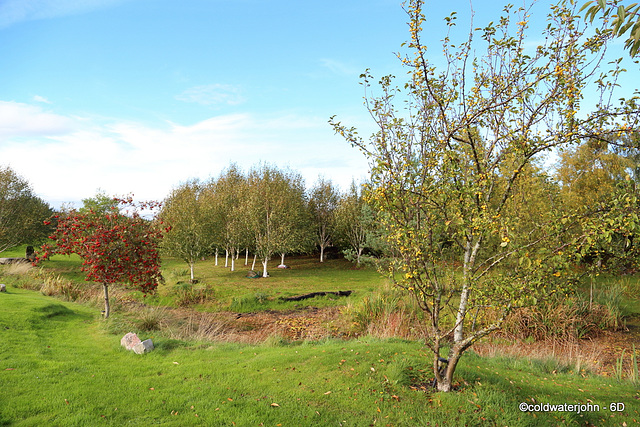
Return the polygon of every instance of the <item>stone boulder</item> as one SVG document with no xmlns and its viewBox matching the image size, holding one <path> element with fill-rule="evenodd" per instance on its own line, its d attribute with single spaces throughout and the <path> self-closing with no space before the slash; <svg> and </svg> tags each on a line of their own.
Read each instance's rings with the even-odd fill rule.
<svg viewBox="0 0 640 427">
<path fill-rule="evenodd" d="M 134 344 L 133 351 L 137 354 L 142 354 L 147 353 L 153 350 L 154 346 L 151 339 L 147 339 L 147 340 L 140 342 L 135 345 Z"/>
<path fill-rule="evenodd" d="M 4 284 L 0 284 L 0 292 L 6 292 L 6 285 Z"/>
<path fill-rule="evenodd" d="M 138 336 L 134 333 L 129 332 L 121 340 L 121 344 L 125 349 L 134 351 L 137 354 L 142 354 L 147 353 L 153 350 L 154 346 L 151 339 L 148 339 L 144 341 L 141 341 Z"/>
<path fill-rule="evenodd" d="M 140 343 L 141 343 L 141 341 L 137 336 L 135 333 L 130 332 L 125 335 L 121 340 L 121 345 L 126 348 L 124 349 L 131 350 L 132 350 L 134 346 Z"/>
</svg>

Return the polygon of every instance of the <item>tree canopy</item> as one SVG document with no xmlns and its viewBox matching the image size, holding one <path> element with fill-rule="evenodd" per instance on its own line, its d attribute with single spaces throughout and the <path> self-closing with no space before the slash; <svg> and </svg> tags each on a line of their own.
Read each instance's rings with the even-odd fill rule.
<svg viewBox="0 0 640 427">
<path fill-rule="evenodd" d="M 9 167 L 0 167 L 0 252 L 17 245 L 24 244 L 35 244 L 45 239 L 50 232 L 50 228 L 42 222 L 52 215 L 52 210 L 48 204 L 35 195 L 28 182 Z"/>
</svg>

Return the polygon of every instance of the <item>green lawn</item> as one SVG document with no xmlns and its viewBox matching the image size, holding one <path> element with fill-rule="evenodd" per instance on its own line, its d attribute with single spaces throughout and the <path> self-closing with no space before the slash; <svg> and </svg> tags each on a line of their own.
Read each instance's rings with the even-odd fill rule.
<svg viewBox="0 0 640 427">
<path fill-rule="evenodd" d="M 236 272 L 224 267 L 224 257 L 220 257 L 218 266 L 214 265 L 213 259 L 197 262 L 195 269 L 198 285 L 189 286 L 189 272 L 187 264 L 177 259 L 163 258 L 162 270 L 166 283 L 159 285 L 156 295 L 144 297 L 145 303 L 166 306 L 176 306 L 176 298 L 177 290 L 186 287 L 195 289 L 210 288 L 212 297 L 206 303 L 193 307 L 199 310 L 210 311 L 229 310 L 240 312 L 274 309 L 279 311 L 309 306 L 309 301 L 297 303 L 280 301 L 280 297 L 296 296 L 312 292 L 348 290 L 354 291 L 353 295 L 347 298 L 322 298 L 313 300 L 312 305 L 319 307 L 343 305 L 357 300 L 379 288 L 385 281 L 374 268 L 355 269 L 351 263 L 343 259 L 335 259 L 320 263 L 316 258 L 307 256 L 287 257 L 286 262 L 290 269 L 278 269 L 279 259 L 269 262 L 269 278 L 250 279 L 246 277 L 251 265 L 244 266 L 244 258 L 240 258 L 236 263 Z M 46 270 L 55 272 L 71 280 L 82 282 L 85 276 L 80 271 L 81 259 L 74 255 L 70 256 L 56 255 L 51 260 L 41 263 Z M 257 262 L 256 269 L 262 266 Z M 256 300 L 260 301 L 256 307 Z"/>
<path fill-rule="evenodd" d="M 40 293 L 8 286 L 8 292 L 0 295 L 0 425 L 32 426 L 37 425 L 84 426 L 93 425 L 326 426 L 525 425 L 614 425 L 633 424 L 640 420 L 640 394 L 630 383 L 560 371 L 553 364 L 515 359 L 483 359 L 471 353 L 464 357 L 458 371 L 459 391 L 448 394 L 433 394 L 411 388 L 428 381 L 429 373 L 424 371 L 425 349 L 417 342 L 372 339 L 249 346 L 176 341 L 154 336 L 156 351 L 138 356 L 119 347 L 120 335 L 112 335 L 97 316 L 95 309 L 45 296 Z M 600 405 L 600 412 L 520 412 L 520 402 L 535 403 Z M 609 404 L 623 402 L 626 409 L 621 413 L 609 411 Z"/>
</svg>

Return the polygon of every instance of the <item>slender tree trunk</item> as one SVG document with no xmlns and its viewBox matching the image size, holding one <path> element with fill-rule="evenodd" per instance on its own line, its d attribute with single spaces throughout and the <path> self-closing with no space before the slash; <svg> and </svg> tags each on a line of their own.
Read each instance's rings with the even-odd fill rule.
<svg viewBox="0 0 640 427">
<path fill-rule="evenodd" d="M 285 253 L 282 253 L 281 256 L 281 265 L 285 265 L 284 264 Z"/>
<path fill-rule="evenodd" d="M 232 249 L 231 254 L 231 270 L 232 272 L 235 271 L 235 261 L 237 258 L 234 253 L 234 251 L 236 250 Z"/>
<path fill-rule="evenodd" d="M 253 262 L 252 265 L 251 270 L 254 271 L 255 269 L 255 267 L 257 256 L 258 255 L 254 254 Z"/>
<path fill-rule="evenodd" d="M 363 248 L 361 247 L 358 248 L 357 257 L 357 263 L 356 263 L 359 267 L 362 251 L 363 253 Z"/>
<path fill-rule="evenodd" d="M 245 261 L 244 265 L 247 266 L 248 264 L 248 260 L 249 252 L 248 248 L 246 248 L 245 255 Z"/>
<path fill-rule="evenodd" d="M 225 268 L 229 267 L 228 266 L 229 254 L 229 250 L 227 249 L 225 249 Z"/>
<path fill-rule="evenodd" d="M 321 263 L 324 262 L 324 245 L 320 245 L 320 261 Z"/>
<path fill-rule="evenodd" d="M 193 283 L 194 279 L 194 262 L 190 262 L 189 264 L 190 268 L 190 283 Z"/>
<path fill-rule="evenodd" d="M 454 344 L 461 342 L 464 338 L 464 321 L 466 314 L 470 291 L 469 280 L 470 282 L 470 271 L 474 264 L 480 246 L 481 240 L 479 240 L 474 243 L 469 241 L 466 246 L 464 258 L 463 275 L 463 282 L 460 296 L 460 300 L 456 317 L 456 325 L 454 331 Z"/>
<path fill-rule="evenodd" d="M 262 263 L 263 265 L 263 276 L 264 278 L 268 277 L 267 267 L 268 261 L 269 260 L 266 256 Z"/>
<path fill-rule="evenodd" d="M 110 311 L 109 297 L 108 288 L 108 284 L 104 283 L 103 284 L 104 296 L 105 306 L 104 315 L 104 319 L 106 319 L 109 317 Z"/>
<path fill-rule="evenodd" d="M 218 258 L 219 252 L 217 248 L 216 247 L 215 256 L 215 266 L 218 266 Z"/>
</svg>

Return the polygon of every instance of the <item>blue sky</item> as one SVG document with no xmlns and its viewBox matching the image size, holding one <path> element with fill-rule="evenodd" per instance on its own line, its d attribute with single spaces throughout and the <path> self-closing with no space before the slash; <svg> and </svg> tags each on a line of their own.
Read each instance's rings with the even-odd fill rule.
<svg viewBox="0 0 640 427">
<path fill-rule="evenodd" d="M 367 176 L 367 160 L 333 131 L 326 121 L 335 113 L 342 122 L 358 127 L 365 136 L 375 129 L 362 103 L 363 90 L 358 77 L 367 67 L 376 75 L 405 74 L 394 54 L 408 37 L 405 14 L 399 0 L 295 1 L 223 0 L 0 0 L 0 165 L 9 165 L 31 183 L 35 191 L 54 206 L 92 196 L 99 188 L 110 194 L 134 194 L 137 199 L 162 199 L 181 182 L 191 178 L 209 178 L 234 161 L 245 169 L 261 161 L 287 166 L 301 172 L 309 186 L 321 174 L 346 189 L 352 178 L 359 180 Z M 438 43 L 443 34 L 442 18 L 454 10 L 461 12 L 460 29 L 465 32 L 469 1 L 453 0 L 428 7 L 429 27 L 425 35 L 429 44 Z M 490 0 L 474 2 L 477 27 L 497 17 L 502 5 Z"/>
</svg>

